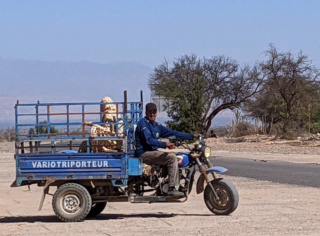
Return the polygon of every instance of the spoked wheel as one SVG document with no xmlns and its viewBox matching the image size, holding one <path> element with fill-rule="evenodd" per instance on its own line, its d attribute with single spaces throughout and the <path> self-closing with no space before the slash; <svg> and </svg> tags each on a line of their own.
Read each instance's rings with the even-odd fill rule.
<svg viewBox="0 0 320 236">
<path fill-rule="evenodd" d="M 219 179 L 211 181 L 211 183 L 214 189 L 217 194 L 218 198 L 216 198 L 209 184 L 205 187 L 204 196 L 204 202 L 205 200 L 206 205 L 210 211 L 217 215 L 228 215 L 232 213 L 237 208 L 239 201 L 239 197 L 238 192 L 234 185 L 229 180 L 223 179 Z"/>
<path fill-rule="evenodd" d="M 95 217 L 101 213 L 105 208 L 107 204 L 107 202 L 97 202 L 99 203 L 94 203 L 93 202 L 92 207 L 87 217 Z"/>
<path fill-rule="evenodd" d="M 53 197 L 52 202 L 52 206 L 55 213 L 60 220 L 67 222 L 75 222 L 83 220 L 90 212 L 92 206 L 92 202 L 91 197 L 87 189 L 81 185 L 76 183 L 68 183 L 60 186 L 56 191 Z"/>
</svg>

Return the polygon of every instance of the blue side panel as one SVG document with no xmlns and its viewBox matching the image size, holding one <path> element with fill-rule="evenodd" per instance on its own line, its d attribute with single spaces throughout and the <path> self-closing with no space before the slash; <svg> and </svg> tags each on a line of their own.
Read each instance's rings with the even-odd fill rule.
<svg viewBox="0 0 320 236">
<path fill-rule="evenodd" d="M 139 158 L 131 157 L 129 157 L 128 160 L 128 175 L 131 176 L 138 176 L 142 175 L 142 164 Z"/>
<path fill-rule="evenodd" d="M 179 153 L 177 154 L 178 160 L 178 164 L 179 168 L 186 167 L 190 162 L 190 157 L 188 153 Z"/>
<path fill-rule="evenodd" d="M 70 154 L 60 153 L 58 154 L 26 154 L 17 156 L 17 185 L 20 186 L 23 180 L 32 181 L 45 180 L 49 178 L 57 180 L 70 179 L 74 180 L 95 179 L 126 179 L 127 177 L 125 171 L 128 157 L 124 154 L 106 153 L 88 153 Z"/>
</svg>

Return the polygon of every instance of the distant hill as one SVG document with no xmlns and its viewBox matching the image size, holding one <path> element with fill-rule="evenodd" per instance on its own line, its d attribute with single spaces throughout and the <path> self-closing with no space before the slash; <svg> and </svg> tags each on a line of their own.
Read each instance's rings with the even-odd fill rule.
<svg viewBox="0 0 320 236">
<path fill-rule="evenodd" d="M 28 97 L 32 97 L 36 99 L 44 99 L 47 101 L 53 101 L 69 99 L 86 101 L 100 99 L 100 97 L 108 95 L 117 97 L 121 94 L 123 90 L 127 90 L 131 93 L 136 93 L 142 89 L 148 89 L 148 77 L 153 69 L 146 66 L 135 62 L 121 62 L 117 63 L 101 64 L 83 61 L 79 62 L 75 62 L 53 61 L 55 62 L 29 60 L 7 59 L 0 58 L 0 93 L 1 97 L 21 96 Z"/>
<path fill-rule="evenodd" d="M 146 66 L 135 62 L 123 62 L 102 64 L 83 61 L 77 62 L 28 60 L 0 58 L 0 128 L 14 123 L 14 105 L 18 99 L 22 103 L 39 102 L 81 102 L 100 101 L 103 96 L 110 96 L 116 101 L 123 101 L 123 90 L 128 90 L 128 100 L 140 100 L 140 90 L 144 90 L 144 101 L 150 101 L 150 92 L 147 84 L 149 76 L 152 72 L 152 68 Z"/>
<path fill-rule="evenodd" d="M 149 77 L 152 72 L 152 68 L 146 66 L 136 62 L 123 62 L 102 64 L 83 61 L 77 62 L 55 61 L 50 62 L 48 61 L 13 59 L 0 58 L 0 129 L 11 127 L 14 125 L 14 106 L 18 100 L 22 103 L 51 102 L 85 102 L 100 101 L 103 96 L 110 96 L 116 101 L 123 101 L 123 91 L 128 90 L 128 100 L 133 100 L 138 101 L 140 98 L 140 91 L 143 90 L 145 103 L 150 101 L 150 91 L 148 85 L 147 86 Z M 230 114 L 227 112 L 216 117 L 213 121 L 213 125 L 218 126 L 223 126 L 230 122 Z M 163 123 L 167 120 L 162 113 L 159 117 L 159 122 Z"/>
</svg>

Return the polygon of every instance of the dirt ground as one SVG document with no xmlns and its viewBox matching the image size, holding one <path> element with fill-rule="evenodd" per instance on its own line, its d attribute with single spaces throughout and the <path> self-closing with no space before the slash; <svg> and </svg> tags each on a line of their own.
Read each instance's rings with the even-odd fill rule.
<svg viewBox="0 0 320 236">
<path fill-rule="evenodd" d="M 235 184 L 239 192 L 240 200 L 238 209 L 229 216 L 215 216 L 206 208 L 202 194 L 191 193 L 187 202 L 176 204 L 147 204 L 109 203 L 101 215 L 94 219 L 90 219 L 76 223 L 67 223 L 61 222 L 55 217 L 51 205 L 51 196 L 47 196 L 42 211 L 38 211 L 38 207 L 42 189 L 34 185 L 29 189 L 27 187 L 9 188 L 14 179 L 15 169 L 13 154 L 13 143 L 0 143 L 0 235 L 114 235 L 315 235 L 320 235 L 320 189 L 316 188 L 279 184 L 266 181 L 260 181 L 244 178 L 226 177 Z M 319 148 L 317 143 L 309 144 L 294 144 L 269 142 L 251 142 L 231 143 L 221 139 L 208 140 L 208 144 L 214 149 L 214 154 L 226 158 L 231 157 L 286 161 L 316 163 L 320 164 Z M 53 193 L 54 189 L 49 190 Z"/>
</svg>

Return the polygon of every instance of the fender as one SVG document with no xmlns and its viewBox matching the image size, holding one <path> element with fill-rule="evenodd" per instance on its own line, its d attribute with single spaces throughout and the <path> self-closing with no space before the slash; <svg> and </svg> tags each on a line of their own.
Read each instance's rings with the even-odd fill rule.
<svg viewBox="0 0 320 236">
<path fill-rule="evenodd" d="M 198 179 L 196 188 L 197 194 L 198 194 L 204 191 L 204 187 L 205 177 L 202 173 Z M 221 173 L 223 173 L 229 170 L 225 168 L 220 166 L 214 166 L 206 170 L 207 175 L 208 174 L 214 172 Z M 220 177 L 219 179 L 221 179 Z"/>
</svg>

